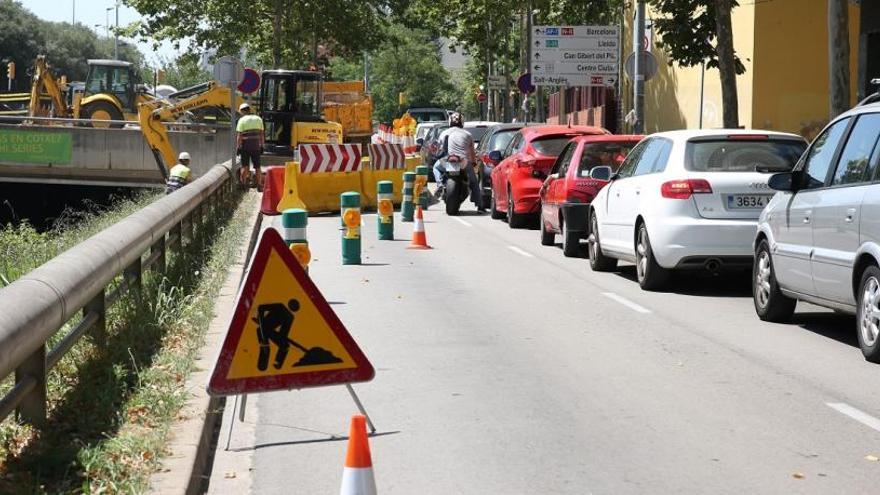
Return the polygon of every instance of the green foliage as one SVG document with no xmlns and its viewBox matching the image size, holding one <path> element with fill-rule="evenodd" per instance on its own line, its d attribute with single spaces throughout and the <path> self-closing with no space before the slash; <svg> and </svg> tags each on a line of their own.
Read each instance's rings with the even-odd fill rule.
<svg viewBox="0 0 880 495">
<path fill-rule="evenodd" d="M 455 86 L 451 83 L 449 73 L 442 67 L 438 44 L 429 36 L 427 31 L 415 29 L 408 29 L 400 25 L 391 25 L 387 32 L 387 39 L 370 56 L 370 83 L 374 101 L 374 117 L 383 122 L 388 122 L 402 114 L 403 109 L 399 107 L 399 92 L 407 93 L 407 106 L 432 106 L 453 107 L 457 106 L 458 96 Z M 337 56 L 330 61 L 329 71 L 332 78 L 338 80 L 363 78 L 363 57 L 342 58 Z"/>
<path fill-rule="evenodd" d="M 139 33 L 158 39 L 170 39 L 179 44 L 186 41 L 190 52 L 197 53 L 212 49 L 222 54 L 238 54 L 242 48 L 255 55 L 261 65 L 281 68 L 302 68 L 310 61 L 320 62 L 329 53 L 343 55 L 373 48 L 379 43 L 388 5 L 383 0 L 327 0 L 320 2 L 305 0 L 254 0 L 245 3 L 237 0 L 125 0 L 126 4 L 135 8 L 144 16 Z"/>
<path fill-rule="evenodd" d="M 172 62 L 162 63 L 165 74 L 165 83 L 179 89 L 183 89 L 213 79 L 213 74 L 203 70 L 200 66 L 198 57 L 186 54 L 179 57 Z"/>
<path fill-rule="evenodd" d="M 660 35 L 660 43 L 669 55 L 670 61 L 686 67 L 697 66 L 705 61 L 708 68 L 718 68 L 718 52 L 714 43 L 717 38 L 716 7 L 715 0 L 646 0 L 661 16 L 654 19 L 654 26 Z M 735 55 L 736 74 L 745 73 L 745 68 L 740 59 Z M 737 2 L 732 0 L 732 7 L 738 6 Z"/>
<path fill-rule="evenodd" d="M 21 90 L 29 89 L 30 82 L 27 75 L 37 55 L 46 54 L 56 76 L 67 75 L 69 80 L 85 80 L 87 73 L 87 59 L 112 58 L 114 53 L 114 42 L 112 38 L 100 37 L 84 25 L 80 24 L 73 25 L 69 23 L 43 21 L 13 0 L 0 0 L 0 54 L 3 54 L 3 62 L 14 61 L 18 67 L 14 89 Z M 120 40 L 119 47 L 120 59 L 129 61 L 139 66 L 143 64 L 143 58 L 139 51 L 132 45 Z"/>
</svg>

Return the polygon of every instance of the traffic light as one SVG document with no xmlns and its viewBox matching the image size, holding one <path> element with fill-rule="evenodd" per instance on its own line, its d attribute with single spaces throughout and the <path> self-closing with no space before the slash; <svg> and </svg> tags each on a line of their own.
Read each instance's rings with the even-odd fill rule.
<svg viewBox="0 0 880 495">
<path fill-rule="evenodd" d="M 7 76 L 9 80 L 14 80 L 15 78 L 15 63 L 14 61 L 10 61 L 7 65 Z"/>
</svg>

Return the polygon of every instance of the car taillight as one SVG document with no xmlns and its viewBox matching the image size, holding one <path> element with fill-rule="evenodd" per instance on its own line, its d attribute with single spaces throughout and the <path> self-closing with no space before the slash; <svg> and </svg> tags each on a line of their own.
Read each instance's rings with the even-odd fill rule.
<svg viewBox="0 0 880 495">
<path fill-rule="evenodd" d="M 665 182 L 661 186 L 661 193 L 662 197 L 672 199 L 688 199 L 694 194 L 701 194 L 712 193 L 712 188 L 708 181 L 701 179 L 688 179 L 684 180 L 678 180 Z"/>
</svg>

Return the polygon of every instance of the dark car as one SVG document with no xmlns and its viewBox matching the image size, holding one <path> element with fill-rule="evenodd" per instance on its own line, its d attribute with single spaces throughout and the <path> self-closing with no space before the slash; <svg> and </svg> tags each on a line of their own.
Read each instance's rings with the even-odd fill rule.
<svg viewBox="0 0 880 495">
<path fill-rule="evenodd" d="M 424 165 L 427 165 L 430 169 L 436 161 L 434 154 L 439 151 L 438 139 L 441 133 L 450 127 L 447 123 L 438 123 L 429 130 L 425 136 L 420 151 Z M 429 173 L 429 180 L 433 180 L 433 174 Z"/>
<path fill-rule="evenodd" d="M 477 175 L 480 179 L 484 207 L 488 208 L 491 200 L 491 172 L 494 166 L 498 163 L 489 156 L 492 151 L 498 151 L 503 152 L 514 136 L 519 130 L 528 125 L 539 125 L 537 124 L 511 123 L 505 124 L 497 124 L 488 128 L 476 148 L 476 154 L 478 162 L 477 167 Z"/>
</svg>

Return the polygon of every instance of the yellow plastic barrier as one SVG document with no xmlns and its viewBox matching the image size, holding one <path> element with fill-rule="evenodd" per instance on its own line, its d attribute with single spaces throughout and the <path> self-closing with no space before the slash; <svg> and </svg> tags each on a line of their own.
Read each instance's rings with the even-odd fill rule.
<svg viewBox="0 0 880 495">
<path fill-rule="evenodd" d="M 310 214 L 339 211 L 339 195 L 347 191 L 356 191 L 362 195 L 362 206 L 373 209 L 377 208 L 377 182 L 384 180 L 392 181 L 394 185 L 394 202 L 400 204 L 402 197 L 402 176 L 404 171 L 413 171 L 422 161 L 420 156 L 407 156 L 405 160 L 406 169 L 383 170 L 375 171 L 369 167 L 369 158 L 362 159 L 362 170 L 358 172 L 339 172 L 301 173 L 298 162 L 285 162 L 285 173 L 284 192 L 276 208 L 278 212 L 291 208 L 301 208 L 307 210 Z"/>
</svg>

